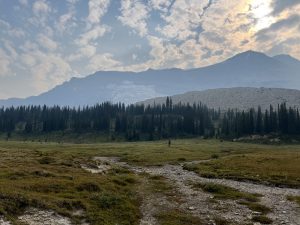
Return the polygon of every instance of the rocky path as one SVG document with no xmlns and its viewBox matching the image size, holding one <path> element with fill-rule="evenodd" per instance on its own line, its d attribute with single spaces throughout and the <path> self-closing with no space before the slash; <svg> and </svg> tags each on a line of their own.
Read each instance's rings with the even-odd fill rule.
<svg viewBox="0 0 300 225">
<path fill-rule="evenodd" d="M 125 167 L 136 173 L 147 173 L 153 175 L 158 175 L 163 176 L 169 180 L 171 184 L 175 186 L 176 190 L 183 196 L 183 202 L 177 206 L 181 209 L 188 211 L 195 215 L 205 219 L 210 224 L 214 224 L 215 216 L 217 215 L 222 218 L 237 224 L 249 223 L 252 217 L 259 214 L 250 210 L 245 206 L 239 204 L 235 201 L 229 200 L 214 200 L 212 195 L 205 193 L 200 190 L 196 190 L 191 187 L 191 182 L 210 183 L 220 184 L 234 188 L 244 192 L 255 193 L 262 195 L 260 203 L 272 209 L 272 212 L 267 215 L 273 220 L 273 224 L 278 225 L 284 224 L 291 225 L 300 225 L 300 209 L 296 203 L 287 200 L 287 196 L 300 196 L 300 189 L 280 188 L 262 185 L 223 179 L 210 179 L 201 177 L 195 173 L 183 169 L 183 165 L 166 165 L 162 167 L 135 167 L 123 162 L 119 162 L 117 158 L 104 158 L 98 157 L 94 160 L 99 161 L 103 160 L 112 163 Z M 149 207 L 152 203 L 146 198 L 143 204 Z M 146 222 L 148 219 L 143 219 L 141 224 L 152 224 Z M 144 212 L 149 218 L 154 218 L 152 216 Z"/>
<path fill-rule="evenodd" d="M 143 200 L 141 207 L 142 217 L 139 225 L 159 225 L 156 216 L 159 210 L 178 209 L 194 216 L 200 217 L 208 225 L 215 225 L 217 219 L 223 219 L 237 225 L 240 224 L 253 224 L 257 225 L 261 224 L 251 222 L 253 217 L 259 215 L 259 212 L 252 211 L 247 207 L 234 200 L 226 200 L 214 199 L 213 195 L 203 192 L 202 190 L 193 188 L 191 183 L 210 183 L 219 184 L 231 187 L 243 192 L 256 193 L 261 195 L 261 204 L 268 207 L 273 210 L 267 216 L 273 220 L 273 225 L 300 225 L 300 207 L 295 203 L 287 200 L 287 196 L 300 196 L 300 189 L 282 188 L 273 187 L 245 182 L 221 179 L 210 179 L 201 177 L 197 174 L 191 171 L 184 170 L 182 165 L 167 165 L 160 167 L 140 167 L 132 166 L 124 162 L 120 162 L 118 157 L 94 157 L 95 164 L 94 169 L 82 164 L 82 168 L 92 173 L 104 173 L 115 165 L 126 168 L 137 174 L 149 174 L 155 176 L 163 176 L 173 186 L 176 195 L 181 201 L 172 201 L 162 193 L 145 193 L 145 187 L 149 187 L 151 180 L 143 176 L 143 181 L 140 186 L 140 190 Z M 30 225 L 50 224 L 57 225 L 66 225 L 71 224 L 70 220 L 51 211 L 44 211 L 36 209 L 28 209 L 25 214 L 19 217 L 19 221 L 23 222 Z M 0 225 L 10 225 L 11 223 L 0 217 Z M 191 163 L 198 163 L 202 161 L 196 161 Z"/>
<path fill-rule="evenodd" d="M 203 178 L 192 172 L 183 170 L 182 166 L 167 165 L 163 167 L 151 168 L 145 168 L 145 172 L 152 174 L 161 175 L 166 177 L 176 185 L 179 191 L 187 197 L 187 204 L 197 209 L 196 213 L 207 215 L 214 211 L 217 206 L 211 203 L 211 206 L 204 203 L 205 201 L 207 204 L 208 195 L 202 192 L 193 190 L 188 183 L 193 182 L 207 183 L 208 182 L 225 185 L 239 190 L 245 192 L 261 194 L 261 203 L 266 206 L 272 209 L 272 211 L 268 216 L 274 221 L 273 224 L 277 224 L 300 225 L 300 210 L 296 203 L 288 201 L 286 197 L 290 195 L 299 196 L 300 194 L 300 189 L 279 188 L 243 182 L 221 179 L 211 179 Z M 254 213 L 230 200 L 231 204 L 227 201 L 221 201 L 221 210 L 220 210 L 224 218 L 233 221 L 240 222 L 245 221 L 245 218 L 251 218 Z M 223 210 L 224 208 L 229 210 Z"/>
</svg>

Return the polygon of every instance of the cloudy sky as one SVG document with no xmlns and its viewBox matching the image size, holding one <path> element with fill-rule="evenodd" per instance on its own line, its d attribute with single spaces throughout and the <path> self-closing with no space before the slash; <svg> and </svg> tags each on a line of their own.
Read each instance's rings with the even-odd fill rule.
<svg viewBox="0 0 300 225">
<path fill-rule="evenodd" d="M 251 49 L 264 52 L 270 55 L 285 53 L 300 59 L 300 0 L 0 0 L 0 98 L 19 97 L 25 97 L 41 93 L 75 76 L 84 76 L 100 70 L 122 70 L 139 71 L 151 68 L 155 69 L 176 67 L 183 68 L 191 68 L 204 66 L 221 61 L 240 52 Z"/>
</svg>

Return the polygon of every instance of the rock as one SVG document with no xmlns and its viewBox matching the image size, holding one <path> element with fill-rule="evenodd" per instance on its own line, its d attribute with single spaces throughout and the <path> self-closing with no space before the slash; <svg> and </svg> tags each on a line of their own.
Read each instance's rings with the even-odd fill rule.
<svg viewBox="0 0 300 225">
<path fill-rule="evenodd" d="M 23 223 L 25 223 L 29 225 L 44 225 L 48 224 L 55 225 L 70 225 L 72 224 L 70 219 L 57 214 L 53 211 L 48 210 L 50 211 L 41 210 L 33 208 L 29 208 L 31 209 L 26 210 L 24 215 L 18 217 L 19 221 Z"/>
<path fill-rule="evenodd" d="M 4 220 L 5 219 L 0 217 L 0 225 L 10 225 L 12 224 L 8 221 Z"/>
<path fill-rule="evenodd" d="M 195 210 L 196 208 L 192 206 L 188 207 L 189 210 Z"/>
</svg>

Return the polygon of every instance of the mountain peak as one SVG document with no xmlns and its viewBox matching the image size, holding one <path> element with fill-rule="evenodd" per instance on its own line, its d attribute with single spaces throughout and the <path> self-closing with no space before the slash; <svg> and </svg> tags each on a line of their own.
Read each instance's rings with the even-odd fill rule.
<svg viewBox="0 0 300 225">
<path fill-rule="evenodd" d="M 275 60 L 271 57 L 270 57 L 263 53 L 254 51 L 253 50 L 249 50 L 238 54 L 232 57 L 225 61 L 227 63 L 241 65 L 246 65 L 250 64 L 257 65 L 268 65 L 272 64 L 277 60 Z"/>
<path fill-rule="evenodd" d="M 277 55 L 272 58 L 277 59 L 275 60 L 279 61 L 289 66 L 296 67 L 300 66 L 300 61 L 297 59 L 287 54 L 279 54 L 281 55 Z"/>
<path fill-rule="evenodd" d="M 300 80 L 298 75 L 300 70 L 300 62 L 292 59 L 288 56 L 284 56 L 270 57 L 262 53 L 249 50 L 239 54 L 221 63 L 201 68 L 190 70 L 174 69 L 149 70 L 137 72 L 100 71 L 86 77 L 82 78 L 73 79 L 58 86 L 49 91 L 38 96 L 24 99 L 13 99 L 2 101 L 0 99 L 0 106 L 6 107 L 24 105 L 46 105 L 50 106 L 54 105 L 67 106 L 91 105 L 106 101 L 131 103 L 159 96 L 169 96 L 189 91 L 240 86 L 263 87 L 269 87 L 300 88 Z"/>
<path fill-rule="evenodd" d="M 278 59 L 283 59 L 296 61 L 300 62 L 297 58 L 292 57 L 291 55 L 285 54 L 278 54 L 280 55 L 273 56 L 273 58 Z"/>
<path fill-rule="evenodd" d="M 267 55 L 261 52 L 253 51 L 254 50 L 250 50 L 243 52 L 236 55 L 233 57 L 248 57 L 246 58 L 253 57 L 268 57 Z"/>
</svg>

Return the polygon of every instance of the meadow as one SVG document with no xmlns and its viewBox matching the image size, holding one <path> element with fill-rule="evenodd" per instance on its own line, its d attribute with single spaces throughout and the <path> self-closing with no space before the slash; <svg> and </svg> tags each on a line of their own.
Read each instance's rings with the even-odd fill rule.
<svg viewBox="0 0 300 225">
<path fill-rule="evenodd" d="M 143 142 L 109 143 L 84 144 L 4 141 L 0 142 L 0 215 L 4 216 L 14 224 L 22 224 L 16 219 L 30 207 L 52 210 L 71 219 L 74 224 L 80 224 L 84 221 L 90 224 L 138 224 L 142 216 L 140 208 L 142 199 L 150 193 L 164 193 L 176 200 L 172 187 L 164 179 L 150 177 L 146 174 L 136 174 L 125 168 L 115 165 L 105 174 L 93 174 L 82 169 L 81 165 L 93 165 L 93 157 L 99 156 L 116 157 L 132 166 L 142 167 L 184 164 L 184 169 L 194 171 L 203 177 L 222 178 L 252 182 L 274 186 L 286 186 L 300 189 L 300 145 L 269 145 L 229 142 L 222 142 L 218 140 L 185 139 L 181 140 L 173 140 L 169 148 L 167 141 Z M 162 224 L 182 224 L 179 220 L 188 221 L 184 224 L 200 224 L 199 218 L 183 213 L 181 217 L 180 210 L 169 209 L 164 211 L 157 215 L 157 220 Z M 299 197 L 290 197 L 290 201 L 299 202 Z M 187 163 L 191 161 L 200 161 L 193 164 Z M 77 211 L 82 211 L 85 213 L 73 213 Z M 231 194 L 232 189 L 228 189 Z"/>
</svg>

